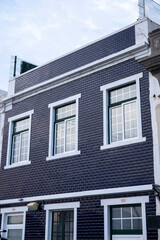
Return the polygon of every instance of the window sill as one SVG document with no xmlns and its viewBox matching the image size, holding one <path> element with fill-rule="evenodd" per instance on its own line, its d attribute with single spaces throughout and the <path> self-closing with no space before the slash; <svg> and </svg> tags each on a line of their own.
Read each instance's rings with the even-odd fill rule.
<svg viewBox="0 0 160 240">
<path fill-rule="evenodd" d="M 57 154 L 53 156 L 50 156 L 46 158 L 47 161 L 56 159 L 68 157 L 77 155 L 81 154 L 81 151 L 72 151 L 74 152 L 70 152 L 61 154 Z"/>
<path fill-rule="evenodd" d="M 29 165 L 31 164 L 31 161 L 23 161 L 25 162 L 21 162 L 10 165 L 5 166 L 4 169 L 8 169 L 22 166 Z"/>
<path fill-rule="evenodd" d="M 136 143 L 144 142 L 146 141 L 146 137 L 142 137 L 144 138 L 136 138 L 122 141 L 109 144 L 101 146 L 100 149 L 101 150 L 102 150 L 118 147 L 128 145 Z"/>
</svg>

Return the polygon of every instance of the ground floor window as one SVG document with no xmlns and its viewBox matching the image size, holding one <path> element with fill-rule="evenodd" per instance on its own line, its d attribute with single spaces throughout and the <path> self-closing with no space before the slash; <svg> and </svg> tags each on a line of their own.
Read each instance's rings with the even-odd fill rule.
<svg viewBox="0 0 160 240">
<path fill-rule="evenodd" d="M 104 240 L 142 240 L 147 239 L 146 218 L 146 205 L 149 201 L 149 197 L 147 196 L 141 196 L 139 197 L 115 198 L 109 199 L 105 199 L 101 200 L 101 205 L 104 206 Z"/>
<path fill-rule="evenodd" d="M 111 210 L 110 208 L 111 214 L 111 230 L 112 234 L 116 235 L 117 234 L 142 234 L 142 214 L 141 205 L 124 205 L 120 206 L 111 206 Z"/>
<path fill-rule="evenodd" d="M 46 210 L 46 225 L 45 240 L 77 240 L 77 208 L 81 207 L 79 202 L 66 202 L 68 203 L 51 204 L 47 204 L 44 206 L 44 210 Z"/>
<path fill-rule="evenodd" d="M 24 240 L 25 236 L 25 227 L 26 215 L 26 211 L 29 209 L 26 207 L 17 207 L 13 208 L 7 208 L 1 209 L 2 217 L 1 229 L 4 230 L 6 230 L 7 231 L 1 234 L 3 238 L 5 238 L 8 240 Z"/>
<path fill-rule="evenodd" d="M 69 210 L 71 211 L 53 211 L 52 216 L 52 240 L 73 240 L 73 233 L 74 227 L 73 229 L 74 223 L 74 214 L 73 210 Z"/>
</svg>

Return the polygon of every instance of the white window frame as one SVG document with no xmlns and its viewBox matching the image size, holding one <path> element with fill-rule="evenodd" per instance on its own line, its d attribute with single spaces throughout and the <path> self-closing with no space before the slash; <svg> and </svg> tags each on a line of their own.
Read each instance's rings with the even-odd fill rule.
<svg viewBox="0 0 160 240">
<path fill-rule="evenodd" d="M 23 207 L 4 208 L 1 209 L 0 213 L 2 214 L 1 227 L 2 230 L 13 229 L 22 229 L 22 240 L 26 239 L 25 238 L 25 232 L 26 216 L 26 211 L 28 211 L 28 207 L 27 206 L 23 206 Z M 23 224 L 14 224 L 14 225 L 9 227 L 8 229 L 7 226 L 7 217 L 10 216 L 14 216 L 17 215 L 23 215 Z M 7 238 L 7 232 L 5 233 L 1 233 L 1 235 L 3 238 Z"/>
<path fill-rule="evenodd" d="M 101 150 L 117 147 L 130 144 L 142 142 L 146 141 L 146 137 L 142 137 L 142 131 L 141 112 L 140 92 L 140 78 L 144 77 L 143 76 L 143 73 L 139 73 L 123 79 L 118 80 L 118 81 L 101 86 L 99 90 L 103 92 L 103 146 L 100 147 Z M 109 91 L 118 87 L 125 86 L 125 85 L 130 83 L 134 83 L 135 82 L 136 83 L 137 101 L 137 126 L 138 136 L 134 138 L 126 139 L 120 141 L 109 143 L 108 138 L 108 137 L 110 133 L 108 131 L 108 123 L 109 125 L 108 118 L 109 120 L 108 111 L 108 105 Z"/>
<path fill-rule="evenodd" d="M 9 125 L 8 142 L 7 156 L 6 165 L 4 168 L 5 169 L 7 169 L 22 166 L 26 165 L 31 164 L 31 161 L 29 159 L 30 148 L 31 132 L 31 127 L 32 115 L 34 112 L 34 110 L 29 110 L 31 111 L 25 112 L 23 113 L 12 117 L 8 119 Z M 12 138 L 13 132 L 14 122 L 23 119 L 29 117 L 29 131 L 28 148 L 28 154 L 27 159 L 28 160 L 10 164 L 11 157 L 12 145 Z"/>
<path fill-rule="evenodd" d="M 74 212 L 74 233 L 73 240 L 77 240 L 77 208 L 81 207 L 80 206 L 80 202 L 69 202 L 65 203 L 53 204 L 48 204 L 44 205 L 44 210 L 46 210 L 46 219 L 45 236 L 45 240 L 51 240 L 52 221 L 52 212 L 55 210 L 73 210 Z"/>
<path fill-rule="evenodd" d="M 141 204 L 142 214 L 142 230 L 143 234 L 141 235 L 137 235 L 139 236 L 141 240 L 146 240 L 147 238 L 146 220 L 146 203 L 150 202 L 149 201 L 149 196 L 143 196 L 139 197 L 135 197 L 119 198 L 107 199 L 101 200 L 101 206 L 104 206 L 104 240 L 106 240 L 110 239 L 110 208 L 111 206 L 131 204 L 132 205 L 137 204 Z M 125 236 L 127 240 L 128 239 L 130 239 L 126 237 L 130 235 L 122 235 L 122 237 Z"/>
<path fill-rule="evenodd" d="M 81 152 L 82 151 L 78 150 L 78 124 L 79 102 L 79 98 L 81 98 L 81 94 L 78 94 L 56 102 L 48 104 L 48 108 L 50 108 L 50 121 L 49 138 L 49 144 L 48 157 L 45 159 L 47 160 L 51 160 L 66 157 L 80 154 Z M 76 118 L 75 116 L 76 122 L 76 146 L 74 151 L 64 152 L 65 153 L 55 154 L 54 156 L 53 141 L 55 134 L 54 130 L 55 114 L 55 109 L 58 107 L 62 106 L 66 104 L 73 103 L 71 102 L 75 102 L 76 104 Z"/>
</svg>

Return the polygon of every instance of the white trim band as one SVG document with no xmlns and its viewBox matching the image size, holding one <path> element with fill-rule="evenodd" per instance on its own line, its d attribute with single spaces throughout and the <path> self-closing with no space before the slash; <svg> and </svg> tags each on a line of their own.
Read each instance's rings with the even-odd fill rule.
<svg viewBox="0 0 160 240">
<path fill-rule="evenodd" d="M 150 185 L 144 185 L 134 186 L 124 187 L 114 188 L 95 190 L 85 191 L 69 193 L 56 194 L 50 195 L 39 196 L 23 198 L 12 199 L 0 200 L 0 205 L 25 202 L 35 201 L 48 200 L 53 200 L 69 198 L 73 198 L 89 196 L 105 195 L 123 193 L 139 192 L 146 191 L 152 191 L 152 184 L 148 184 Z"/>
</svg>

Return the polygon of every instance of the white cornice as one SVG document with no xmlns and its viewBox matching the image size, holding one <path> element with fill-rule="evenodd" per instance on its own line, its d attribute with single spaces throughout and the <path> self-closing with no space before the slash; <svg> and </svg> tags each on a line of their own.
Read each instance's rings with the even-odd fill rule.
<svg viewBox="0 0 160 240">
<path fill-rule="evenodd" d="M 93 73 L 120 63 L 136 57 L 140 54 L 145 53 L 146 55 L 149 53 L 148 48 L 145 44 L 141 45 L 135 45 L 125 49 L 117 53 L 108 56 L 99 60 L 93 62 L 84 66 L 56 77 L 36 85 L 28 88 L 20 92 L 16 93 L 13 95 L 9 96 L 3 100 L 4 103 L 13 102 L 15 103 L 23 100 L 27 98 L 56 87 L 68 82 L 70 82 Z"/>
</svg>

